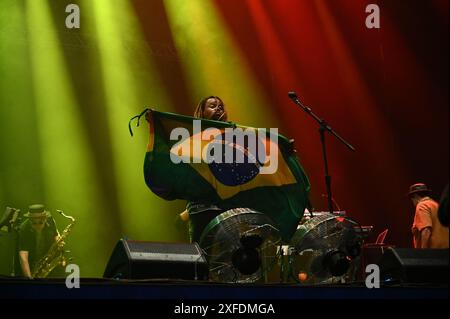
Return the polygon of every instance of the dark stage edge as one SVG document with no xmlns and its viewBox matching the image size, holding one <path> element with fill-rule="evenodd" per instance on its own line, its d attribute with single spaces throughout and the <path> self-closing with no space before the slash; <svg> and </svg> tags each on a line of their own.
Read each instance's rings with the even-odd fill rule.
<svg viewBox="0 0 450 319">
<path fill-rule="evenodd" d="M 378 289 L 367 289 L 363 283 L 332 285 L 325 285 L 303 286 L 292 284 L 224 284 L 201 281 L 161 280 L 113 280 L 94 278 L 80 278 L 80 288 L 67 289 L 64 279 L 37 279 L 31 280 L 14 277 L 0 277 L 0 299 L 143 299 L 183 299 L 187 300 L 204 299 L 225 299 L 262 300 L 266 299 L 277 300 L 346 299 L 375 299 L 379 300 L 394 299 L 449 299 L 449 285 L 439 286 L 402 284 L 383 286 Z"/>
</svg>

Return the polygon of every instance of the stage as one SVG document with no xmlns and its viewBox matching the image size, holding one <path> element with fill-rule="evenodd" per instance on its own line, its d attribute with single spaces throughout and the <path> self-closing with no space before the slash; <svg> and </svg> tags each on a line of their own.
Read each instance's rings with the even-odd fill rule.
<svg viewBox="0 0 450 319">
<path fill-rule="evenodd" d="M 404 301 L 398 311 L 404 319 L 407 312 L 438 312 L 424 303 L 448 301 L 449 247 L 448 219 L 449 149 L 449 79 L 449 0 L 247 0 L 151 0 L 32 1 L 0 0 L 0 40 L 0 131 L 0 286 L 0 298 L 12 311 L 55 314 L 54 306 L 68 302 L 58 317 L 83 309 L 72 305 L 78 300 L 104 303 L 100 311 L 132 311 L 158 318 L 178 318 L 172 314 L 195 314 L 201 317 L 215 313 L 268 313 L 272 303 L 276 314 L 286 318 L 309 315 L 326 319 L 325 312 L 363 318 L 380 311 L 385 319 L 391 314 L 379 304 L 357 308 L 362 303 Z M 143 303 L 145 307 L 120 307 L 122 300 Z M 158 307 L 171 316 L 153 316 Z M 8 306 L 18 300 L 17 308 Z"/>
<path fill-rule="evenodd" d="M 36 279 L 32 280 L 10 277 L 0 277 L 0 299 L 129 299 L 200 300 L 291 300 L 339 300 L 354 299 L 369 300 L 448 299 L 449 295 L 448 285 L 439 285 L 433 286 L 427 285 L 397 284 L 383 285 L 378 289 L 367 289 L 364 283 L 358 283 L 334 285 L 316 285 L 304 286 L 296 284 L 226 284 L 203 281 L 175 280 L 112 280 L 97 278 L 80 278 L 80 288 L 74 288 L 70 289 L 66 287 L 65 279 Z"/>
</svg>

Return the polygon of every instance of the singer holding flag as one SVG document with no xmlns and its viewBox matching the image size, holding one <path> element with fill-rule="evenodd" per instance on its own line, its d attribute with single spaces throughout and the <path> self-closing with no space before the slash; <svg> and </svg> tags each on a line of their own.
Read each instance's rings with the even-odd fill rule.
<svg viewBox="0 0 450 319">
<path fill-rule="evenodd" d="M 283 240 L 288 242 L 295 231 L 307 205 L 310 186 L 307 176 L 300 164 L 291 140 L 278 133 L 277 129 L 257 129 L 230 122 L 223 100 L 217 96 L 207 96 L 199 102 L 193 117 L 147 109 L 134 119 L 144 115 L 149 125 L 149 140 L 144 161 L 144 176 L 146 184 L 154 194 L 166 200 L 182 199 L 187 201 L 186 210 L 178 216 L 184 221 L 189 220 L 190 236 L 191 242 L 200 242 L 203 233 L 208 224 L 223 212 L 237 208 L 247 208 L 257 211 L 270 217 L 279 231 Z M 201 159 L 195 146 L 200 144 Z M 200 124 L 201 132 L 196 128 Z"/>
</svg>

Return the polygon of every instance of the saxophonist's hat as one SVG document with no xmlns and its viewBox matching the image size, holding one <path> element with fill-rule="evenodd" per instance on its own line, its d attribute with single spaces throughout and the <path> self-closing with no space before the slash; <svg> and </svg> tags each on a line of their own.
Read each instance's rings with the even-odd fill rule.
<svg viewBox="0 0 450 319">
<path fill-rule="evenodd" d="M 34 218 L 49 217 L 51 216 L 50 212 L 49 212 L 45 210 L 45 206 L 41 204 L 34 204 L 29 206 L 29 210 L 25 215 L 24 213 L 24 217 L 30 218 Z"/>
</svg>

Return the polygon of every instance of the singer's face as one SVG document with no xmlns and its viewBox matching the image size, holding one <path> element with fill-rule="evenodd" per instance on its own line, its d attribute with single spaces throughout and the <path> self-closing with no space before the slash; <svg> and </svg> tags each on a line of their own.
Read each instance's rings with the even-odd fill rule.
<svg viewBox="0 0 450 319">
<path fill-rule="evenodd" d="M 206 101 L 203 113 L 204 117 L 204 118 L 214 120 L 223 121 L 227 121 L 227 114 L 226 112 L 222 101 L 218 99 L 214 98 L 210 98 Z"/>
</svg>

